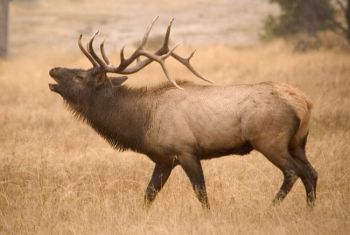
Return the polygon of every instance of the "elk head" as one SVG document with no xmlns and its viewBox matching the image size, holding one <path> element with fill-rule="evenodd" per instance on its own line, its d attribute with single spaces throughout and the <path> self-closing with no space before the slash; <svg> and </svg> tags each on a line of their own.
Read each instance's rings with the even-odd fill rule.
<svg viewBox="0 0 350 235">
<path fill-rule="evenodd" d="M 93 93 L 100 92 L 106 92 L 106 90 L 111 90 L 116 86 L 120 86 L 127 78 L 126 76 L 118 77 L 110 77 L 106 73 L 114 73 L 124 75 L 135 73 L 154 61 L 158 62 L 161 66 L 168 80 L 177 88 L 182 89 L 170 76 L 164 62 L 168 57 L 172 57 L 186 67 L 195 75 L 206 82 L 212 82 L 205 78 L 194 69 L 190 63 L 190 60 L 195 52 L 194 50 L 188 58 L 184 58 L 174 53 L 177 45 L 169 50 L 169 39 L 171 27 L 173 19 L 169 22 L 162 47 L 153 54 L 144 50 L 149 34 L 154 24 L 158 17 L 156 17 L 146 31 L 140 44 L 128 59 L 124 57 L 124 46 L 121 50 L 120 55 L 120 62 L 118 66 L 112 65 L 106 55 L 104 48 L 104 41 L 100 45 L 100 49 L 102 58 L 97 55 L 93 48 L 93 42 L 98 32 L 93 35 L 87 44 L 85 49 L 82 44 L 82 35 L 80 35 L 78 42 L 79 47 L 83 53 L 89 60 L 94 67 L 86 70 L 82 69 L 74 69 L 57 67 L 50 70 L 50 76 L 58 83 L 49 85 L 50 90 L 58 93 L 70 104 L 76 106 L 80 106 L 89 101 Z M 145 57 L 142 61 L 139 57 Z M 135 60 L 136 64 L 131 66 Z"/>
</svg>

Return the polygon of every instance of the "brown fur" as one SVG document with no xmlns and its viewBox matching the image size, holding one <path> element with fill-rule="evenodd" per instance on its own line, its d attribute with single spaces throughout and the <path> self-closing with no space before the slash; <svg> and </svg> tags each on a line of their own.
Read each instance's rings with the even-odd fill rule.
<svg viewBox="0 0 350 235">
<path fill-rule="evenodd" d="M 95 69 L 83 70 L 60 68 L 51 69 L 50 74 L 58 84 L 51 84 L 49 89 L 60 94 L 78 117 L 84 120 L 117 149 L 124 150 L 133 150 L 147 155 L 156 165 L 145 196 L 145 204 L 150 204 L 154 199 L 156 194 L 164 185 L 172 170 L 177 165 L 181 165 L 190 180 L 198 198 L 204 206 L 209 207 L 204 178 L 200 160 L 220 157 L 231 154 L 245 155 L 254 149 L 259 151 L 283 172 L 285 178 L 280 190 L 276 196 L 275 201 L 280 201 L 285 197 L 298 177 L 302 179 L 307 193 L 308 203 L 312 205 L 315 199 L 317 175 L 305 155 L 305 146 L 311 107 L 311 102 L 297 89 L 289 85 L 269 82 L 247 85 L 221 86 L 201 86 L 190 83 L 179 83 L 186 90 L 180 90 L 168 85 L 164 85 L 149 89 L 134 89 L 119 85 L 124 81 L 119 78 L 107 78 L 105 73 Z"/>
</svg>

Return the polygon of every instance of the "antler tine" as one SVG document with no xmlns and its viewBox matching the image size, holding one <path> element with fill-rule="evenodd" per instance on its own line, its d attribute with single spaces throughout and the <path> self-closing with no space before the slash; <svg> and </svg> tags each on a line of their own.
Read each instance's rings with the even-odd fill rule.
<svg viewBox="0 0 350 235">
<path fill-rule="evenodd" d="M 100 31 L 96 31 L 94 35 L 91 38 L 88 44 L 87 43 L 87 48 L 89 52 L 91 55 L 95 60 L 101 67 L 106 68 L 107 66 L 107 64 L 102 60 L 98 57 L 93 48 L 93 42 L 95 38 L 99 32 Z"/>
<path fill-rule="evenodd" d="M 129 73 L 128 70 L 131 73 L 134 73 L 130 71 L 132 71 L 136 72 L 138 71 L 152 62 L 152 60 L 148 58 L 144 60 L 140 61 L 138 61 L 138 65 L 135 67 L 127 69 L 125 69 L 127 65 L 126 64 L 126 60 L 124 56 L 124 50 L 125 46 L 121 48 L 120 55 L 120 65 L 118 66 L 119 70 L 117 71 L 122 72 L 124 68 L 124 73 Z M 174 18 L 172 18 L 168 26 L 162 47 L 154 54 L 159 55 L 163 55 L 169 52 L 169 47 L 168 49 L 169 41 L 170 31 Z M 141 47 L 138 48 L 140 48 L 144 45 L 147 39 L 151 29 L 158 18 L 158 16 L 154 18 L 154 19 L 150 25 L 147 29 L 141 44 Z M 139 57 L 136 58 L 139 59 Z"/>
<path fill-rule="evenodd" d="M 174 53 L 171 54 L 172 57 L 177 60 L 184 65 L 196 76 L 201 79 L 210 83 L 212 83 L 214 82 L 208 79 L 207 79 L 193 68 L 194 67 L 190 64 L 190 60 L 193 56 L 196 50 L 194 50 L 187 59 L 185 58 L 183 58 L 178 55 Z M 170 33 L 173 21 L 174 21 L 174 18 L 172 18 L 169 23 L 164 40 L 162 48 L 159 49 L 156 54 L 160 54 L 167 53 L 169 50 L 169 46 L 168 48 L 169 43 Z"/>
<path fill-rule="evenodd" d="M 193 56 L 196 50 L 194 50 L 187 59 L 183 58 L 178 55 L 174 53 L 172 53 L 172 57 L 177 60 L 184 65 L 195 75 L 201 79 L 210 83 L 212 83 L 214 82 L 208 79 L 207 79 L 193 68 L 194 67 L 190 64 L 190 60 Z M 173 21 L 174 21 L 174 18 L 172 18 L 169 23 L 164 40 L 162 48 L 157 51 L 157 53 L 167 53 L 169 50 L 168 46 L 169 44 L 170 33 Z"/>
<path fill-rule="evenodd" d="M 96 36 L 99 32 L 97 31 L 91 38 L 87 45 L 87 50 L 85 50 L 81 43 L 82 34 L 78 40 L 79 46 L 82 51 L 88 58 L 92 63 L 94 67 L 101 67 L 105 72 L 109 72 L 123 74 L 131 74 L 136 72 L 140 70 L 145 67 L 153 61 L 155 61 L 160 64 L 164 72 L 167 79 L 177 88 L 182 89 L 170 75 L 165 65 L 165 60 L 170 56 L 181 63 L 188 69 L 196 76 L 201 79 L 210 83 L 214 83 L 211 80 L 207 79 L 194 69 L 190 62 L 195 52 L 194 50 L 187 58 L 184 58 L 175 53 L 174 52 L 178 45 L 174 46 L 170 51 L 169 48 L 169 41 L 171 29 L 174 18 L 171 19 L 167 28 L 162 47 L 157 51 L 154 54 L 146 51 L 143 48 L 147 41 L 151 30 L 156 21 L 160 17 L 156 16 L 147 28 L 142 40 L 140 44 L 137 48 L 132 54 L 129 58 L 125 58 L 124 51 L 124 46 L 120 52 L 120 64 L 116 67 L 110 64 L 109 60 L 104 49 L 104 40 L 100 45 L 102 59 L 96 54 L 93 47 L 93 43 Z M 136 65 L 129 67 L 128 66 L 132 64 L 136 59 Z M 147 57 L 144 60 L 140 60 L 140 56 Z"/>
<path fill-rule="evenodd" d="M 115 72 L 119 73 L 126 69 L 134 60 L 139 58 L 140 54 L 139 53 L 140 50 L 142 50 L 148 39 L 148 37 L 153 26 L 159 17 L 160 16 L 156 16 L 151 23 L 147 28 L 142 40 L 140 44 L 133 54 L 127 59 L 125 59 L 124 52 L 125 47 L 122 48 L 120 52 L 120 63 L 118 67 L 113 69 L 109 69 L 112 71 L 110 72 Z M 153 61 L 150 60 L 146 62 L 148 63 L 143 63 L 144 65 L 145 66 Z"/>
<path fill-rule="evenodd" d="M 156 16 L 153 20 L 152 22 L 147 28 L 142 40 L 138 48 L 139 49 L 143 49 L 143 48 L 146 43 L 148 39 L 148 37 L 152 28 L 153 28 L 153 26 L 159 17 L 160 16 Z"/>
<path fill-rule="evenodd" d="M 206 78 L 194 69 L 192 65 L 190 64 L 190 60 L 193 56 L 196 50 L 194 50 L 190 55 L 188 58 L 184 58 L 174 53 L 171 54 L 172 57 L 181 63 L 193 73 L 194 75 L 203 80 L 210 83 L 214 83 L 214 82 Z"/>
<path fill-rule="evenodd" d="M 89 60 L 92 63 L 93 67 L 98 67 L 98 64 L 89 53 L 83 46 L 82 43 L 82 34 L 80 34 L 78 41 L 78 45 L 80 49 L 83 53 Z"/>
<path fill-rule="evenodd" d="M 121 61 L 124 61 L 125 59 L 124 52 L 125 46 L 123 46 L 120 52 L 120 57 Z"/>
<path fill-rule="evenodd" d="M 168 53 L 161 55 L 152 54 L 143 50 L 138 50 L 138 54 L 146 57 L 148 58 L 135 65 L 134 67 L 126 69 L 119 73 L 123 74 L 127 74 L 134 73 L 138 71 L 144 67 L 149 63 L 153 61 L 154 61 L 158 62 L 161 66 L 168 80 L 176 87 L 180 89 L 184 89 L 178 85 L 175 80 L 173 80 L 168 71 L 165 65 L 165 61 L 168 57 L 172 55 L 173 51 L 177 48 L 180 43 L 176 45 L 175 45 L 172 49 L 168 51 Z"/>
<path fill-rule="evenodd" d="M 164 62 L 166 58 L 172 55 L 173 51 L 177 48 L 180 43 L 179 43 L 173 47 L 167 54 L 161 56 L 162 60 L 162 64 L 161 62 L 160 64 L 167 78 L 173 85 L 179 89 L 184 90 L 184 89 L 177 84 L 175 80 L 173 80 L 171 76 L 169 74 Z"/>
<path fill-rule="evenodd" d="M 100 50 L 103 58 L 106 64 L 109 65 L 110 63 L 110 62 L 107 56 L 106 55 L 104 48 L 104 40 L 103 40 L 100 45 Z"/>
<path fill-rule="evenodd" d="M 134 73 L 138 71 L 144 67 L 144 66 L 153 61 L 155 61 L 161 64 L 161 65 L 164 64 L 165 59 L 167 59 L 177 47 L 180 44 L 178 44 L 172 48 L 168 53 L 161 55 L 152 54 L 143 50 L 139 50 L 138 54 L 140 55 L 138 56 L 144 56 L 148 58 L 140 62 L 132 67 L 127 68 L 119 72 L 121 74 L 129 74 Z"/>
<path fill-rule="evenodd" d="M 174 19 L 173 17 L 170 21 L 168 26 L 167 29 L 164 39 L 162 47 L 155 53 L 158 54 L 163 54 L 168 52 L 169 50 L 169 43 L 170 33 L 173 21 L 174 21 Z"/>
<path fill-rule="evenodd" d="M 173 17 L 170 21 L 168 26 L 167 29 L 164 42 L 163 46 L 168 48 L 169 41 L 171 28 L 174 21 L 174 19 Z"/>
</svg>

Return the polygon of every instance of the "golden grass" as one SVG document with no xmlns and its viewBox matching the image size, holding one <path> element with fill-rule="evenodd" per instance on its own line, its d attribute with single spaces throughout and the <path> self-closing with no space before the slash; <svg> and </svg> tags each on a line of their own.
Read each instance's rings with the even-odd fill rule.
<svg viewBox="0 0 350 235">
<path fill-rule="evenodd" d="M 350 230 L 350 146 L 350 55 L 336 50 L 323 50 L 300 54 L 293 53 L 282 41 L 253 48 L 238 48 L 216 45 L 199 48 L 195 61 L 196 67 L 218 84 L 249 83 L 269 80 L 289 82 L 301 88 L 315 102 L 307 151 L 309 158 L 319 173 L 319 185 L 316 206 L 312 212 L 306 208 L 304 189 L 299 181 L 280 207 L 271 207 L 271 201 L 282 180 L 282 173 L 257 152 L 244 157 L 232 156 L 203 162 L 211 206 L 211 212 L 203 211 L 195 196 L 185 175 L 180 168 L 176 168 L 169 181 L 148 212 L 142 209 L 143 193 L 151 175 L 153 163 L 144 156 L 130 152 L 120 153 L 114 150 L 86 125 L 75 120 L 65 108 L 60 97 L 49 91 L 47 85 L 49 81 L 48 70 L 55 66 L 88 67 L 88 62 L 80 54 L 77 49 L 72 52 L 62 48 L 51 50 L 32 50 L 25 54 L 0 63 L 0 234 L 242 234 L 348 234 Z M 140 86 L 159 83 L 165 78 L 156 64 L 129 79 L 128 86 Z M 176 63 L 169 63 L 171 73 L 178 78 L 194 79 L 189 73 Z"/>
</svg>

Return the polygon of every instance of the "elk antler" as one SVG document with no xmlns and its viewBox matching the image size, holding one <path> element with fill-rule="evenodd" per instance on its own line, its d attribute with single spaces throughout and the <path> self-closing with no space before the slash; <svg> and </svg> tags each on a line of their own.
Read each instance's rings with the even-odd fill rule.
<svg viewBox="0 0 350 235">
<path fill-rule="evenodd" d="M 93 48 L 93 42 L 96 36 L 99 32 L 98 31 L 92 36 L 87 45 L 85 49 L 82 45 L 81 40 L 83 35 L 80 35 L 78 42 L 79 47 L 85 56 L 90 60 L 94 67 L 100 67 L 106 72 L 116 73 L 121 74 L 130 74 L 138 72 L 149 64 L 154 61 L 158 62 L 161 66 L 168 80 L 175 86 L 180 89 L 182 89 L 170 76 L 167 69 L 165 65 L 165 60 L 170 56 L 181 63 L 187 68 L 195 75 L 199 78 L 205 81 L 212 83 L 213 82 L 205 78 L 193 68 L 193 67 L 190 63 L 190 59 L 194 56 L 195 51 L 192 52 L 188 58 L 184 58 L 173 52 L 177 48 L 178 44 L 171 49 L 169 49 L 169 40 L 172 23 L 174 19 L 171 20 L 167 28 L 167 29 L 162 47 L 153 54 L 148 52 L 143 49 L 147 41 L 150 32 L 154 24 L 158 18 L 158 15 L 147 28 L 142 40 L 140 44 L 130 57 L 126 59 L 124 55 L 124 46 L 120 52 L 120 62 L 118 66 L 113 66 L 106 55 L 104 48 L 104 41 L 100 44 L 100 48 L 102 59 L 96 54 Z M 136 65 L 129 67 L 135 60 L 137 61 Z M 143 60 L 140 60 L 140 56 L 147 57 Z"/>
</svg>

